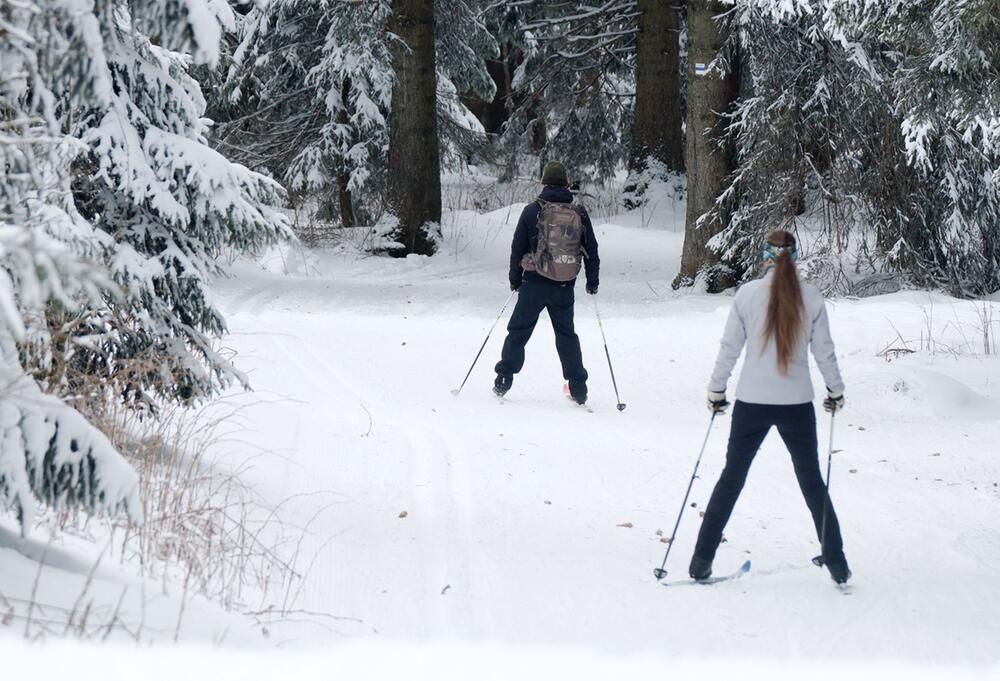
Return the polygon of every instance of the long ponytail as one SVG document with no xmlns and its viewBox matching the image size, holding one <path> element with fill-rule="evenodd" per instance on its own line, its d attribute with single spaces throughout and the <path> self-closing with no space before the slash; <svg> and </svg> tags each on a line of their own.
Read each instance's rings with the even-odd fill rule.
<svg viewBox="0 0 1000 681">
<path fill-rule="evenodd" d="M 796 346 L 803 332 L 803 323 L 804 311 L 802 292 L 793 255 L 796 244 L 794 236 L 786 230 L 773 231 L 768 237 L 765 255 L 769 262 L 773 262 L 775 270 L 770 290 L 765 328 L 763 338 L 765 348 L 772 339 L 775 343 L 778 367 L 781 374 L 787 374 L 789 365 Z"/>
</svg>

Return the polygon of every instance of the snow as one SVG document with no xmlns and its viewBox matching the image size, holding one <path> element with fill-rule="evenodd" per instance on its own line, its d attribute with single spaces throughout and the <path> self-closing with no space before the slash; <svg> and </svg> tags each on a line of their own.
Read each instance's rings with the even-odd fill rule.
<svg viewBox="0 0 1000 681">
<path fill-rule="evenodd" d="M 703 393 L 731 298 L 671 292 L 683 237 L 667 201 L 652 219 L 642 211 L 596 220 L 604 267 L 599 303 L 626 412 L 617 412 L 592 302 L 578 285 L 577 323 L 590 376 L 592 414 L 565 401 L 550 328 L 544 316 L 528 348 L 528 362 L 502 405 L 488 392 L 504 331 L 498 326 L 461 397 L 452 397 L 506 296 L 507 248 L 520 205 L 485 214 L 463 211 L 445 215 L 442 251 L 435 258 L 362 258 L 349 244 L 325 252 L 275 251 L 263 268 L 244 263 L 214 290 L 232 333 L 228 339 L 256 392 L 229 398 L 245 408 L 230 437 L 254 443 L 252 484 L 295 522 L 317 517 L 301 551 L 314 561 L 296 606 L 343 617 L 334 634 L 317 627 L 275 625 L 275 638 L 305 647 L 359 639 L 395 645 L 453 640 L 481 644 L 712 659 L 898 661 L 913 665 L 988 665 L 1000 659 L 1000 589 L 995 568 L 1000 558 L 997 422 L 1000 417 L 1000 361 L 976 350 L 977 305 L 919 291 L 831 303 L 830 312 L 849 403 L 836 431 L 832 488 L 855 578 L 847 596 L 809 561 L 819 551 L 786 452 L 772 433 L 757 459 L 715 564 L 720 575 L 751 558 L 754 570 L 736 583 L 666 590 L 653 579 L 709 419 Z M 682 579 L 712 483 L 721 470 L 728 423 L 723 419 L 712 435 L 667 571 Z M 227 453 L 236 464 L 252 454 L 234 447 Z M 821 415 L 820 442 L 826 442 L 829 420 Z"/>
<path fill-rule="evenodd" d="M 590 377 L 592 414 L 566 401 L 550 328 L 544 315 L 528 348 L 526 365 L 503 404 L 489 394 L 504 329 L 498 325 L 460 398 L 452 396 L 506 297 L 509 238 L 523 203 L 488 212 L 447 212 L 439 255 L 398 259 L 362 256 L 354 246 L 365 237 L 359 229 L 338 248 L 309 252 L 296 245 L 272 250 L 260 264 L 241 261 L 211 291 L 232 332 L 225 340 L 255 391 L 229 394 L 218 408 L 238 413 L 215 443 L 212 458 L 245 471 L 245 482 L 288 523 L 306 527 L 299 551 L 302 581 L 290 607 L 313 615 L 268 623 L 266 632 L 201 600 L 189 605 L 178 633 L 182 642 L 225 642 L 225 649 L 28 648 L 0 638 L 4 669 L 39 668 L 41 655 L 65 651 L 80 678 L 174 678 L 191 670 L 217 678 L 354 678 L 627 678 L 696 674 L 701 678 L 1000 678 L 1000 580 L 998 424 L 1000 417 L 1000 360 L 982 351 L 982 326 L 1000 332 L 978 304 L 917 291 L 830 303 L 831 322 L 847 387 L 847 407 L 836 429 L 832 489 L 855 579 L 845 594 L 809 562 L 818 549 L 785 449 L 772 433 L 757 459 L 715 562 L 720 575 L 752 559 L 751 574 L 726 584 L 664 588 L 654 579 L 708 422 L 704 391 L 731 298 L 671 291 L 682 244 L 683 204 L 663 196 L 652 207 L 612 217 L 595 214 L 603 262 L 599 303 L 625 411 L 617 412 L 592 299 L 578 286 L 577 324 Z M 702 508 L 722 467 L 728 420 L 716 423 L 668 566 L 668 580 L 684 579 Z M 129 621 L 148 616 L 160 640 L 173 640 L 181 597 L 176 586 L 146 585 L 158 598 L 158 612 L 140 608 L 139 581 L 102 567 L 98 602 L 115 603 L 125 583 Z M 27 599 L 43 537 L 22 540 L 0 531 L 0 574 L 12 576 Z M 71 605 L 92 562 L 46 567 L 43 600 Z M 820 415 L 820 442 L 827 442 L 829 419 Z"/>
<path fill-rule="evenodd" d="M 221 607 L 199 596 L 184 593 L 183 585 L 141 579 L 131 575 L 119 565 L 119 556 L 114 553 L 114 542 L 96 544 L 88 538 L 67 533 L 57 537 L 37 529 L 30 538 L 20 538 L 16 523 L 0 516 L 0 620 L 6 625 L 0 631 L 0 649 L 5 649 L 4 660 L 25 656 L 19 637 L 30 631 L 31 638 L 39 636 L 55 647 L 59 636 L 134 645 L 134 636 L 139 636 L 143 642 L 224 643 L 247 646 L 260 640 L 260 635 L 243 616 L 223 611 Z M 92 643 L 94 655 L 121 654 L 101 649 Z M 47 646 L 38 650 L 48 658 L 53 654 Z M 84 654 L 81 647 L 73 650 L 74 660 Z M 4 678 L 20 678 L 8 668 Z M 67 625 L 67 620 L 72 620 L 76 626 Z"/>
<path fill-rule="evenodd" d="M 883 681 L 929 681 L 946 678 L 950 681 L 979 681 L 1000 678 L 996 669 L 967 670 L 944 666 L 920 667 L 895 663 L 849 663 L 825 666 L 801 660 L 779 665 L 759 660 L 699 660 L 661 655 L 617 656 L 575 650 L 509 649 L 499 646 L 452 643 L 389 646 L 355 642 L 332 651 L 288 652 L 277 655 L 259 651 L 221 652 L 189 647 L 177 650 L 116 647 L 110 650 L 69 644 L 41 648 L 0 640 L 0 650 L 6 671 L 38 678 L 67 668 L 71 661 L 73 678 L 83 681 L 130 681 L 138 677 L 152 681 L 172 681 L 184 677 L 225 681 L 251 681 L 290 678 L 300 681 L 339 679 L 370 681 L 400 678 L 433 681 L 465 681 L 471 678 L 483 681 L 570 679 L 577 681 L 603 681 L 610 679 L 695 678 L 710 681 L 738 678 L 745 681 L 776 681 L 808 678 L 814 681 L 838 681 L 844 678 L 879 679 Z M 114 654 L 114 664 L 108 664 L 108 654 Z"/>
</svg>

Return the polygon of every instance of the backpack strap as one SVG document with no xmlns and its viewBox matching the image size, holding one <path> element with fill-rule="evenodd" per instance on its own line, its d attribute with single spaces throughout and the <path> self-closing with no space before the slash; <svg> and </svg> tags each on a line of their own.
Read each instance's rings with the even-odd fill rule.
<svg viewBox="0 0 1000 681">
<path fill-rule="evenodd" d="M 534 203 L 538 206 L 538 213 L 536 216 L 536 220 L 534 234 L 534 238 L 529 240 L 529 252 L 533 253 L 537 250 L 539 237 L 538 232 L 538 228 L 543 211 L 549 202 L 545 201 L 539 197 L 535 199 Z"/>
<path fill-rule="evenodd" d="M 579 214 L 581 222 L 581 249 L 586 259 L 590 260 L 590 255 L 586 247 L 583 242 L 586 237 L 587 231 L 587 225 L 583 218 L 585 215 L 585 210 L 582 205 L 574 203 L 572 204 L 575 211 Z"/>
</svg>

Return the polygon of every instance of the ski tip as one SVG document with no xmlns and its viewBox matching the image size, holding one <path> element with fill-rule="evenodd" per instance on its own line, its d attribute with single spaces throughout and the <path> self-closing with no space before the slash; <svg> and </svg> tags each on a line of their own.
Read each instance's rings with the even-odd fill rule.
<svg viewBox="0 0 1000 681">
<path fill-rule="evenodd" d="M 744 562 L 740 568 L 740 572 L 744 572 L 742 573 L 748 572 L 751 568 L 751 562 L 752 561 L 748 560 Z"/>
</svg>

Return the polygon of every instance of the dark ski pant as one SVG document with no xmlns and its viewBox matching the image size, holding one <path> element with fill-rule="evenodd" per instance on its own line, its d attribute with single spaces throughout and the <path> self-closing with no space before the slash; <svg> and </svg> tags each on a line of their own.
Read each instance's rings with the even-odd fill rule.
<svg viewBox="0 0 1000 681">
<path fill-rule="evenodd" d="M 845 561 L 839 524 L 831 501 L 826 510 L 826 541 L 821 537 L 826 493 L 819 462 L 815 411 L 811 403 L 792 405 L 765 405 L 735 401 L 725 466 L 707 506 L 695 549 L 695 556 L 709 561 L 713 560 L 724 530 L 746 480 L 749 469 L 760 446 L 772 426 L 776 427 L 790 454 L 799 486 L 813 519 L 818 537 L 824 547 L 823 557 L 829 564 Z"/>
<path fill-rule="evenodd" d="M 502 374 L 516 374 L 522 369 L 525 359 L 525 347 L 535 327 L 541 312 L 547 310 L 554 330 L 556 346 L 562 367 L 563 378 L 570 382 L 571 389 L 585 388 L 588 373 L 583 365 L 580 342 L 574 328 L 574 307 L 575 297 L 572 283 L 566 285 L 552 284 L 536 281 L 526 276 L 519 290 L 517 302 L 507 327 L 508 334 L 503 345 L 501 360 L 496 364 L 495 371 Z"/>
</svg>

